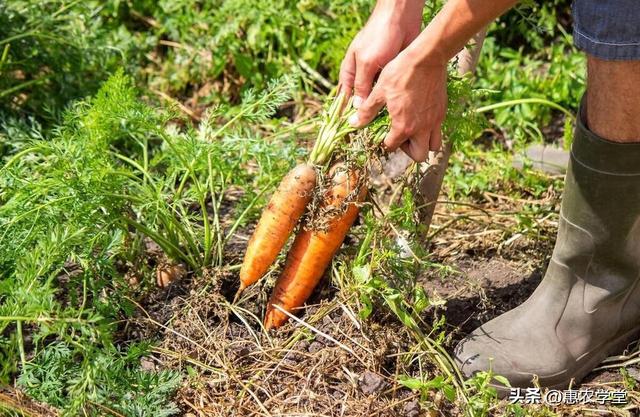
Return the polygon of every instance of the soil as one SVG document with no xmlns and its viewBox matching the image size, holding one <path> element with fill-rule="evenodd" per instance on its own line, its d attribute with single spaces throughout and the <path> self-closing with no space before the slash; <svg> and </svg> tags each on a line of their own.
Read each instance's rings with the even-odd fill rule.
<svg viewBox="0 0 640 417">
<path fill-rule="evenodd" d="M 266 335 L 258 329 L 257 318 L 262 317 L 266 298 L 265 286 L 257 285 L 248 289 L 234 309 L 229 308 L 237 277 L 234 272 L 226 272 L 188 278 L 167 288 L 162 296 L 157 294 L 143 303 L 145 310 L 131 330 L 137 338 L 161 340 L 155 354 L 165 368 L 190 367 L 199 370 L 178 393 L 177 400 L 185 415 L 230 416 L 266 415 L 263 410 L 268 409 L 271 415 L 301 415 L 394 416 L 415 415 L 415 405 L 405 409 L 405 405 L 416 399 L 417 395 L 393 382 L 395 373 L 405 370 L 399 360 L 390 360 L 390 356 L 409 349 L 408 337 L 397 338 L 402 328 L 396 324 L 361 329 L 344 303 L 328 301 L 336 297 L 335 291 L 325 286 L 310 302 L 320 301 L 306 308 L 304 319 L 316 330 L 305 332 L 290 323 L 280 330 Z M 231 287 L 232 291 L 220 290 Z"/>
<path fill-rule="evenodd" d="M 420 281 L 432 296 L 436 298 L 443 298 L 447 300 L 446 307 L 442 310 L 452 335 L 456 341 L 469 333 L 483 323 L 517 306 L 529 296 L 538 285 L 542 277 L 542 268 L 533 268 L 529 265 L 524 265 L 498 257 L 482 260 L 465 257 L 454 266 L 457 272 L 446 277 L 425 275 Z"/>
<path fill-rule="evenodd" d="M 202 276 L 188 276 L 143 300 L 137 326 L 130 326 L 128 338 L 160 340 L 155 355 L 162 367 L 197 369 L 178 393 L 177 400 L 184 414 L 190 416 L 306 415 L 321 416 L 455 416 L 460 414 L 455 406 L 430 393 L 421 401 L 418 393 L 403 387 L 396 381 L 399 375 L 435 376 L 437 372 L 428 361 L 408 363 L 401 358 L 411 349 L 412 336 L 394 317 L 380 309 L 365 322 L 358 319 L 340 293 L 325 278 L 300 316 L 313 328 L 306 330 L 298 323 L 290 323 L 278 331 L 267 334 L 259 330 L 259 323 L 275 274 L 269 275 L 259 284 L 249 288 L 235 306 L 230 304 L 237 288 L 237 271 L 221 270 L 207 272 Z M 531 232 L 520 236 L 512 232 L 519 219 L 502 213 L 517 212 L 531 200 L 506 199 L 495 195 L 480 196 L 476 205 L 440 205 L 434 217 L 434 226 L 429 245 L 433 266 L 418 279 L 432 299 L 447 301 L 428 313 L 435 317 L 445 316 L 445 348 L 451 353 L 457 342 L 483 323 L 522 303 L 535 289 L 542 278 L 553 248 L 557 224 L 553 213 L 557 212 L 559 194 L 551 190 L 542 200 L 533 202 L 550 213 L 545 220 L 537 221 Z M 585 382 L 595 386 L 620 386 L 621 374 L 615 369 L 591 373 Z M 237 233 L 241 238 L 232 244 L 236 253 L 242 253 L 251 229 Z"/>
<path fill-rule="evenodd" d="M 366 321 L 360 320 L 349 306 L 354 305 L 325 278 L 300 315 L 310 328 L 294 322 L 269 335 L 260 330 L 260 322 L 275 273 L 245 291 L 237 303 L 232 303 L 238 284 L 237 269 L 228 267 L 197 274 L 188 273 L 139 299 L 136 315 L 122 328 L 121 341 L 154 340 L 152 355 L 140 364 L 146 369 L 181 369 L 188 374 L 175 399 L 183 416 L 260 416 L 264 415 L 329 416 L 458 416 L 460 411 L 432 389 L 421 396 L 397 383 L 399 375 L 422 375 L 426 380 L 439 374 L 427 358 L 420 363 L 403 359 L 413 347 L 411 334 L 386 309 L 380 308 Z M 537 200 L 521 200 L 490 193 L 476 197 L 474 204 L 440 204 L 435 214 L 428 245 L 432 265 L 417 279 L 433 301 L 444 301 L 428 312 L 426 323 L 444 316 L 445 348 L 451 353 L 457 342 L 483 323 L 521 304 L 539 284 L 553 249 L 557 224 L 558 192 L 550 189 L 548 194 Z M 621 387 L 622 375 L 616 368 L 592 372 L 584 382 L 595 387 Z M 253 226 L 238 231 L 229 246 L 227 265 L 238 265 Z M 541 212 L 526 232 L 519 232 L 517 213 L 534 204 Z M 155 268 L 163 262 L 154 245 L 147 244 L 148 269 L 155 276 Z M 632 365 L 626 369 L 630 379 L 640 381 L 640 369 Z M 556 410 L 562 415 L 585 415 L 575 410 Z"/>
</svg>

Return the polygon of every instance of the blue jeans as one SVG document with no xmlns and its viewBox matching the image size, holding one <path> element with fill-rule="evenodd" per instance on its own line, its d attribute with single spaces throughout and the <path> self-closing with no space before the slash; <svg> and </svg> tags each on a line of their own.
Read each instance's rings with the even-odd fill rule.
<svg viewBox="0 0 640 417">
<path fill-rule="evenodd" d="M 574 0 L 573 7 L 574 31 L 574 42 L 577 47 L 587 53 L 603 60 L 640 60 L 640 0 Z"/>
</svg>

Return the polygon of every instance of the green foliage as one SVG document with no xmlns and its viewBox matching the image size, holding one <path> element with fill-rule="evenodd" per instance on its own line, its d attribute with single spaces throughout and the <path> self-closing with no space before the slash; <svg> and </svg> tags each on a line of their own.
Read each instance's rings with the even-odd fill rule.
<svg viewBox="0 0 640 417">
<path fill-rule="evenodd" d="M 285 153 L 294 153 L 284 144 L 280 150 L 272 143 L 255 136 L 248 127 L 250 123 L 264 123 L 287 98 L 292 85 L 290 77 L 281 81 L 269 83 L 269 89 L 259 95 L 250 90 L 245 94 L 243 104 L 238 108 L 218 107 L 210 111 L 198 128 L 183 132 L 159 129 L 151 125 L 147 127 L 147 134 L 155 131 L 161 141 L 160 147 L 152 158 L 135 161 L 125 155 L 115 154 L 133 168 L 142 180 L 129 184 L 131 194 L 128 198 L 136 217 L 124 220 L 139 232 L 153 239 L 170 258 L 185 262 L 195 270 L 208 266 L 221 266 L 224 246 L 239 225 L 246 221 L 249 211 L 266 190 L 274 186 L 272 178 L 288 168 L 292 161 L 280 157 Z M 245 192 L 235 209 L 239 209 L 231 227 L 225 231 L 221 225 L 226 193 L 229 187 L 241 185 Z M 139 141 L 142 155 L 150 155 L 157 146 L 147 140 Z M 221 126 L 215 126 L 214 121 L 222 119 Z"/>
<path fill-rule="evenodd" d="M 0 224 L 4 225 L 0 240 L 8 247 L 0 261 L 9 262 L 16 257 L 16 252 L 38 239 L 55 225 L 70 224 L 77 229 L 87 228 L 109 235 L 110 227 L 123 229 L 125 223 L 152 237 L 170 256 L 188 262 L 194 269 L 208 264 L 212 238 L 207 210 L 209 199 L 214 202 L 212 209 L 218 212 L 227 187 L 234 184 L 246 185 L 247 191 L 240 202 L 247 203 L 255 198 L 254 189 L 261 189 L 271 184 L 272 175 L 286 168 L 290 163 L 276 157 L 288 148 L 277 150 L 272 144 L 251 136 L 242 122 L 262 122 L 287 97 L 290 81 L 270 85 L 270 91 L 257 95 L 247 92 L 245 105 L 238 109 L 225 109 L 229 119 L 218 128 L 213 126 L 213 120 L 219 120 L 223 112 L 214 110 L 198 130 L 190 128 L 183 132 L 164 128 L 171 115 L 158 113 L 137 99 L 129 78 L 119 75 L 113 76 L 90 102 L 76 104 L 66 116 L 66 123 L 55 131 L 54 139 L 34 142 L 6 163 L 0 182 L 3 186 L 0 197 L 5 203 L 0 212 Z M 201 205 L 200 213 L 194 216 L 188 209 L 193 203 Z M 246 169 L 249 162 L 258 163 L 255 173 Z M 204 228 L 198 227 L 197 215 L 203 215 Z M 229 159 L 228 153 L 234 153 L 237 157 Z"/>
<path fill-rule="evenodd" d="M 182 97 L 196 95 L 196 105 L 238 101 L 238 89 L 256 88 L 265 89 L 271 79 L 300 72 L 303 67 L 308 75 L 300 79 L 309 91 L 313 89 L 318 77 L 325 76 L 335 80 L 343 54 L 352 38 L 365 21 L 371 6 L 369 1 L 332 1 L 324 0 L 252 2 L 247 0 L 185 1 L 108 0 L 99 1 L 50 0 L 36 3 L 20 0 L 10 0 L 0 5 L 0 96 L 0 114 L 16 116 L 34 116 L 48 124 L 55 122 L 70 101 L 95 92 L 101 83 L 118 67 L 125 67 L 142 86 L 156 92 L 165 92 Z"/>
<path fill-rule="evenodd" d="M 92 415 L 99 414 L 106 408 L 128 416 L 151 416 L 166 417 L 176 414 L 178 410 L 175 404 L 168 400 L 181 381 L 179 374 L 174 371 L 151 372 L 140 369 L 140 359 L 148 352 L 145 346 L 133 345 L 125 352 L 121 352 L 112 347 L 80 350 L 62 342 L 48 344 L 31 362 L 27 363 L 17 383 L 34 399 L 65 409 L 65 415 Z"/>
<path fill-rule="evenodd" d="M 481 90 L 474 88 L 472 77 L 468 76 L 462 77 L 457 76 L 454 69 L 449 70 L 449 81 L 447 86 L 448 102 L 448 107 L 447 114 L 442 126 L 443 133 L 452 144 L 456 148 L 465 142 L 478 136 L 485 124 L 484 116 L 476 112 L 473 104 L 486 93 Z"/>
<path fill-rule="evenodd" d="M 129 19 L 136 16 L 146 16 L 152 20 L 151 28 L 144 28 L 155 39 L 164 41 L 162 62 L 154 62 L 155 69 L 148 82 L 157 89 L 184 92 L 191 86 L 201 86 L 205 83 L 222 78 L 234 84 L 264 88 L 270 79 L 295 72 L 301 64 L 335 78 L 344 52 L 352 37 L 365 21 L 372 2 L 362 0 L 348 1 L 307 0 L 303 1 L 281 0 L 265 2 L 256 2 L 247 0 L 187 1 L 159 1 L 131 0 L 120 2 L 118 9 L 119 15 Z M 210 102 L 215 96 L 204 97 L 204 103 Z"/>
<path fill-rule="evenodd" d="M 49 0 L 36 2 L 20 0 L 10 0 L 0 3 L 0 99 L 0 113 L 22 116 L 26 114 L 52 122 L 69 101 L 93 93 L 112 70 L 125 60 L 118 49 L 111 45 L 104 21 L 100 18 L 100 2 L 94 1 Z"/>
<path fill-rule="evenodd" d="M 499 383 L 510 387 L 510 385 L 507 379 L 501 376 L 495 374 L 489 370 L 489 371 L 476 373 L 473 377 L 464 382 L 472 390 L 473 394 L 469 399 L 468 405 L 474 415 L 480 417 L 489 415 L 489 410 L 492 404 L 497 398 L 497 391 L 491 384 Z"/>
<path fill-rule="evenodd" d="M 624 387 L 630 391 L 634 391 L 637 389 L 639 381 L 632 375 L 630 373 L 625 367 L 621 367 L 619 371 L 623 379 Z"/>
<path fill-rule="evenodd" d="M 359 301 L 359 314 L 364 318 L 371 316 L 377 307 L 383 307 L 382 311 L 388 311 L 405 327 L 416 342 L 415 350 L 422 353 L 427 352 L 430 359 L 435 365 L 435 371 L 424 372 L 417 376 L 401 376 L 399 382 L 407 388 L 420 392 L 423 400 L 434 390 L 440 391 L 450 402 L 461 398 L 465 403 L 466 393 L 464 385 L 443 345 L 446 336 L 443 328 L 444 320 L 436 317 L 429 321 L 425 319 L 426 313 L 432 311 L 434 307 L 443 305 L 442 301 L 429 298 L 423 287 L 415 282 L 420 270 L 429 264 L 420 238 L 424 235 L 418 220 L 413 195 L 407 190 L 396 204 L 392 204 L 387 213 L 381 218 L 375 218 L 370 211 L 365 216 L 365 222 L 361 231 L 363 236 L 359 243 L 358 251 L 353 261 L 343 266 L 342 274 L 346 277 L 340 286 L 342 291 L 355 294 Z M 418 355 L 414 360 L 420 362 L 422 357 Z"/>
<path fill-rule="evenodd" d="M 548 4 L 533 7 L 525 16 L 523 11 L 512 11 L 491 27 L 482 52 L 478 67 L 478 86 L 495 92 L 485 96 L 481 103 L 486 105 L 526 98 L 543 98 L 572 111 L 576 109 L 585 87 L 586 60 L 584 55 L 576 50 L 567 31 L 556 19 L 559 14 L 566 14 L 568 6 L 566 1 L 558 0 L 556 5 Z M 508 138 L 520 142 L 533 140 L 542 141 L 547 139 L 541 129 L 550 124 L 553 115 L 559 113 L 548 106 L 537 104 L 520 104 L 513 106 L 507 106 L 493 111 L 493 123 L 505 133 Z M 565 128 L 565 134 L 570 135 L 571 128 Z M 512 44 L 505 47 L 504 43 Z"/>
<path fill-rule="evenodd" d="M 406 194 L 403 202 L 389 211 L 385 223 L 376 218 L 369 212 L 365 218 L 365 235 L 360 243 L 359 250 L 353 262 L 351 271 L 355 293 L 359 295 L 362 307 L 359 314 L 367 318 L 373 311 L 374 303 L 382 301 L 390 307 L 403 323 L 415 329 L 421 328 L 414 317 L 431 305 L 422 288 L 416 286 L 415 278 L 424 261 L 415 254 L 423 254 L 420 245 L 416 238 L 418 227 L 415 222 L 416 211 L 413 209 L 412 196 Z M 371 246 L 375 240 L 376 246 Z"/>
<path fill-rule="evenodd" d="M 0 377 L 5 383 L 19 370 L 21 383 L 33 396 L 63 408 L 69 415 L 99 405 L 122 409 L 129 415 L 164 415 L 173 409 L 166 398 L 178 382 L 174 374 L 141 372 L 134 363 L 143 354 L 140 349 L 121 351 L 114 340 L 115 323 L 133 313 L 130 298 L 134 293 L 124 284 L 119 260 L 128 260 L 143 236 L 155 240 L 169 258 L 185 262 L 192 270 L 222 264 L 226 242 L 240 224 L 255 213 L 252 208 L 274 184 L 273 175 L 279 176 L 294 163 L 296 154 L 282 137 L 277 141 L 263 139 L 259 125 L 249 128 L 249 124 L 267 122 L 277 127 L 277 120 L 271 119 L 272 113 L 287 97 L 293 81 L 273 82 L 265 93 L 247 92 L 242 106 L 214 110 L 200 127 L 177 128 L 174 115 L 151 107 L 139 100 L 131 79 L 119 72 L 108 80 L 94 98 L 75 103 L 64 115 L 64 123 L 45 135 L 31 130 L 19 134 L 20 143 L 0 165 L 0 310 Z M 238 189 L 246 190 L 231 202 L 225 195 Z M 6 144 L 20 124 L 5 132 Z M 224 226 L 222 219 L 233 218 L 233 224 Z M 30 351 L 36 354 L 34 361 L 29 359 Z M 124 395 L 126 386 L 132 395 Z"/>
<path fill-rule="evenodd" d="M 517 6 L 497 19 L 491 31 L 493 36 L 500 45 L 509 48 L 524 46 L 527 53 L 535 53 L 557 40 L 559 25 L 565 30 L 569 29 L 568 25 L 571 21 L 570 12 L 572 0 L 554 0 L 541 2 L 533 0 L 523 0 Z"/>
<path fill-rule="evenodd" d="M 505 190 L 515 197 L 539 197 L 548 190 L 550 186 L 562 188 L 562 179 L 554 178 L 526 167 L 522 169 L 512 166 L 513 156 L 509 153 L 499 144 L 493 144 L 488 147 L 472 142 L 461 143 L 458 148 L 459 152 L 453 155 L 445 179 L 445 189 L 450 199 L 454 200 L 480 197 L 486 191 L 496 192 L 501 190 Z"/>
</svg>

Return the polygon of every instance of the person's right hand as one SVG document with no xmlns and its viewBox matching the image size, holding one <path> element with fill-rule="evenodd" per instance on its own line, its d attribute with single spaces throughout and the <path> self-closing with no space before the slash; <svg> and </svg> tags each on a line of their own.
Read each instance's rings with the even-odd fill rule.
<svg viewBox="0 0 640 417">
<path fill-rule="evenodd" d="M 421 33 L 422 11 L 425 0 L 378 0 L 374 10 L 365 26 L 356 36 L 349 47 L 340 69 L 340 91 L 348 96 L 354 95 L 353 105 L 357 108 L 369 96 L 376 75 L 393 59 Z"/>
</svg>

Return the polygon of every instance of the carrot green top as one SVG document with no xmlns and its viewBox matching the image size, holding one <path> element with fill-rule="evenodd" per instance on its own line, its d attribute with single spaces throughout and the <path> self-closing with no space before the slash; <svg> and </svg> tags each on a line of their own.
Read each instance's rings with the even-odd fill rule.
<svg viewBox="0 0 640 417">
<path fill-rule="evenodd" d="M 345 107 L 345 95 L 341 93 L 333 99 L 330 105 L 323 115 L 323 119 L 318 134 L 308 162 L 317 165 L 321 165 L 327 162 L 340 140 L 356 129 L 351 127 L 347 121 L 350 116 L 356 112 L 352 105 L 352 99 L 348 100 Z"/>
</svg>

